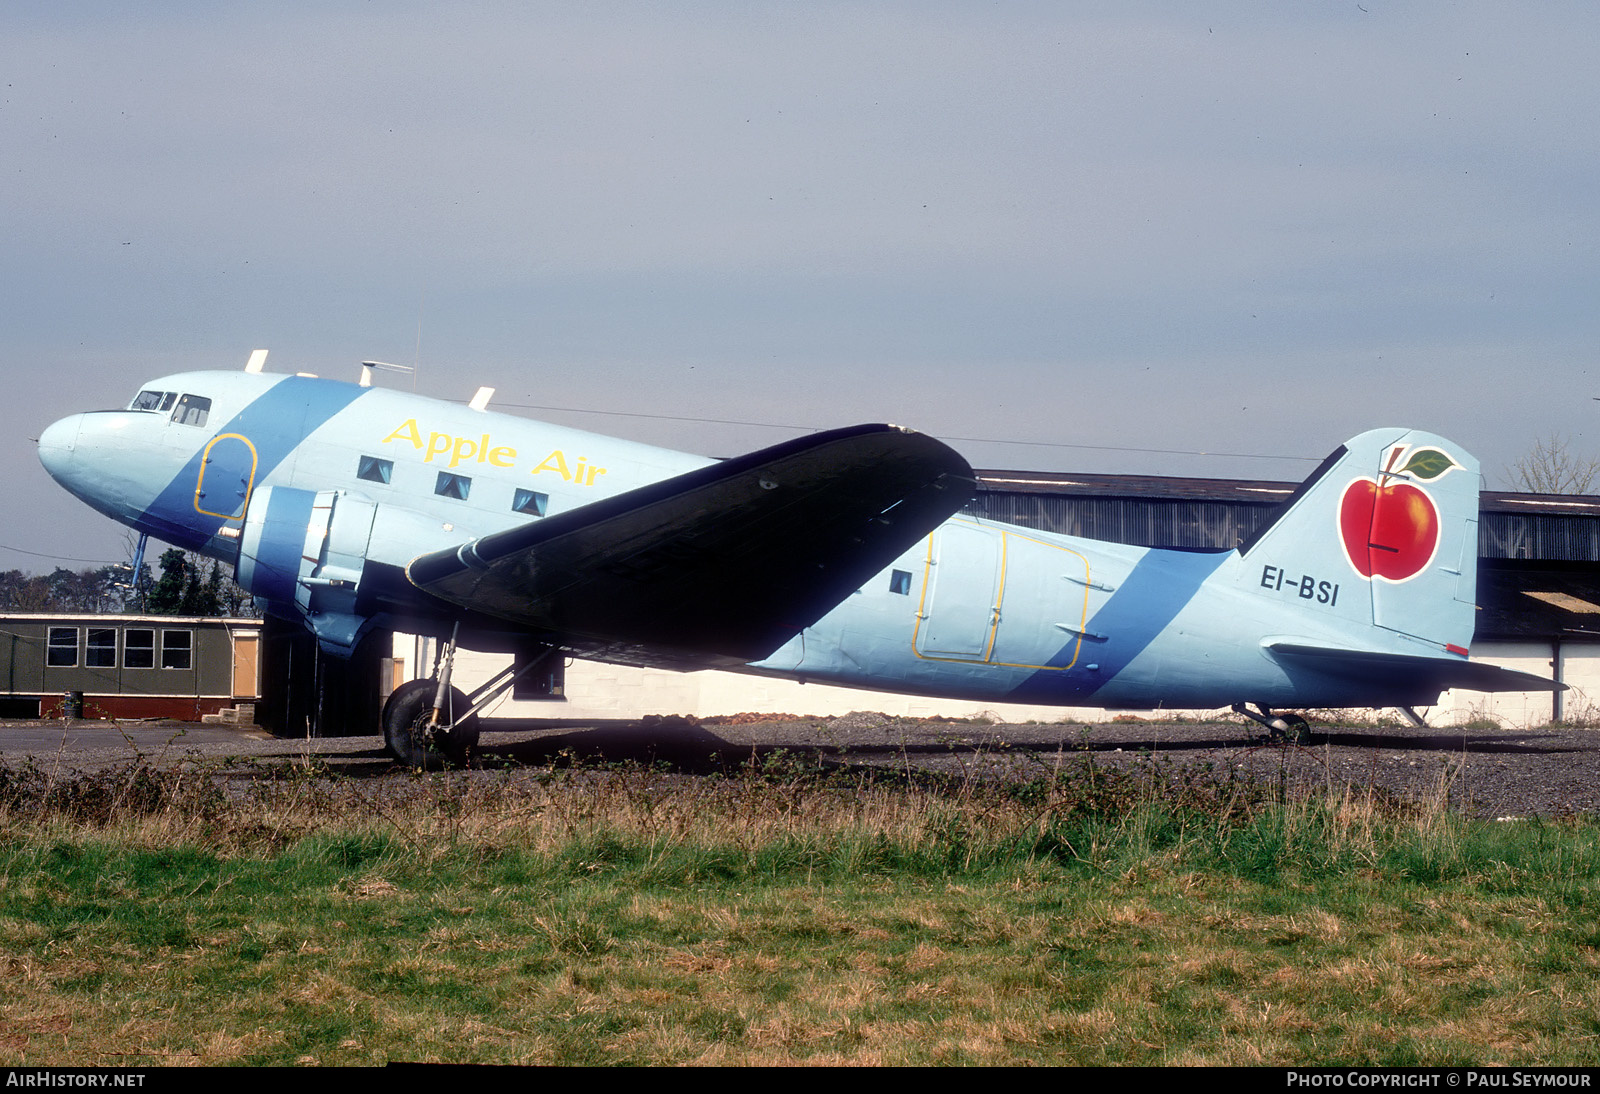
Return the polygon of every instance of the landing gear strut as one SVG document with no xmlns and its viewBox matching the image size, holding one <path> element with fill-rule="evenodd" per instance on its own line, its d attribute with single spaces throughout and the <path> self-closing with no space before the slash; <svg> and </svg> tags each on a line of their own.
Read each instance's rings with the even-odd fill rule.
<svg viewBox="0 0 1600 1094">
<path fill-rule="evenodd" d="M 506 692 L 522 677 L 557 651 L 550 647 L 514 662 L 468 696 L 450 684 L 459 628 L 459 624 L 441 653 L 433 679 L 408 681 L 394 691 L 386 703 L 381 718 L 387 747 L 400 763 L 412 768 L 429 769 L 451 764 L 467 767 L 476 752 L 480 734 L 479 711 Z"/>
<path fill-rule="evenodd" d="M 463 693 L 450 685 L 459 629 L 457 624 L 435 668 L 436 679 L 410 681 L 395 690 L 385 704 L 382 720 L 386 745 L 399 761 L 409 767 L 424 769 L 440 766 L 445 762 L 466 767 L 477 747 L 479 736 L 477 710 Z"/>
<path fill-rule="evenodd" d="M 1257 704 L 1258 713 L 1248 709 L 1244 703 L 1235 703 L 1231 708 L 1234 712 L 1249 718 L 1265 727 L 1272 740 L 1293 743 L 1303 742 L 1309 739 L 1310 729 L 1308 721 L 1302 716 L 1292 712 L 1275 714 L 1265 705 Z"/>
</svg>

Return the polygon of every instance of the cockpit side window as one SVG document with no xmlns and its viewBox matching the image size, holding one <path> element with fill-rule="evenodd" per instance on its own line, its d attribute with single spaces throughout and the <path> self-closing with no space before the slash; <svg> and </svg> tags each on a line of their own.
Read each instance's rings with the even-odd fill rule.
<svg viewBox="0 0 1600 1094">
<path fill-rule="evenodd" d="M 186 425 L 205 426 L 212 402 L 209 398 L 185 393 L 178 402 L 177 407 L 173 414 L 173 422 Z"/>
</svg>

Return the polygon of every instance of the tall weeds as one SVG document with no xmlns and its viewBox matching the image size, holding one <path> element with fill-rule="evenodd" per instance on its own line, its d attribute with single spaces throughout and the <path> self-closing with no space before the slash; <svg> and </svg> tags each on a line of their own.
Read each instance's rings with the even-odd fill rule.
<svg viewBox="0 0 1600 1094">
<path fill-rule="evenodd" d="M 961 874 L 1038 861 L 1099 873 L 1189 861 L 1260 882 L 1380 869 L 1427 881 L 1464 876 L 1505 879 L 1529 871 L 1576 879 L 1594 874 L 1597 850 L 1588 825 L 1476 823 L 1449 810 L 1448 779 L 1426 800 L 1402 800 L 1373 789 L 1331 786 L 1292 792 L 1279 781 L 1246 778 L 1231 770 L 1099 767 L 1086 757 L 1025 781 L 922 777 L 873 770 L 821 771 L 798 764 L 749 766 L 718 776 L 685 776 L 655 765 L 564 766 L 355 780 L 306 764 L 249 772 L 136 764 L 103 773 L 50 774 L 31 764 L 0 768 L 0 837 L 14 843 L 76 835 L 160 846 L 188 844 L 227 854 L 272 855 L 306 841 L 326 854 L 375 841 L 425 862 L 446 853 L 539 855 L 573 873 L 628 869 L 659 878 L 809 876 L 899 871 L 928 875 Z"/>
</svg>

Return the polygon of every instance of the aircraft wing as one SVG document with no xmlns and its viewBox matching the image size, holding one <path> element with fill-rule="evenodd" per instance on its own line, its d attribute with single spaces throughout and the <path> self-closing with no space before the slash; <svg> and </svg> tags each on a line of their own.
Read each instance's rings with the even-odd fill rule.
<svg viewBox="0 0 1600 1094">
<path fill-rule="evenodd" d="M 1547 678 L 1491 665 L 1462 660 L 1345 649 L 1274 641 L 1265 646 L 1274 657 L 1332 675 L 1400 686 L 1415 686 L 1422 690 L 1458 688 L 1489 692 L 1516 691 L 1565 691 L 1569 686 Z"/>
<path fill-rule="evenodd" d="M 888 425 L 865 425 L 821 433 L 712 465 L 416 559 L 406 569 L 411 583 L 444 600 L 521 625 L 543 639 L 604 660 L 681 668 L 713 667 L 761 660 L 825 614 L 966 503 L 976 486 L 971 467 L 956 452 L 931 437 Z"/>
</svg>

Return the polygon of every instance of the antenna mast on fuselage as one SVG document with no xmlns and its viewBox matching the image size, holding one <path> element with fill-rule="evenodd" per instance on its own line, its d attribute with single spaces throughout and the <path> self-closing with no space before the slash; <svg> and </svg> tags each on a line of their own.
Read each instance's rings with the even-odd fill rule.
<svg viewBox="0 0 1600 1094">
<path fill-rule="evenodd" d="M 412 374 L 414 387 L 415 367 L 378 361 L 363 361 L 361 367 L 359 386 L 364 387 L 372 387 L 374 370 L 378 370 Z"/>
</svg>

